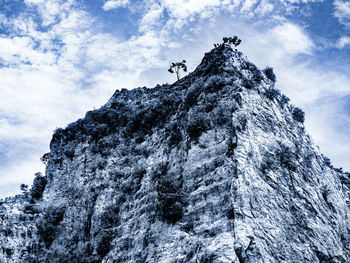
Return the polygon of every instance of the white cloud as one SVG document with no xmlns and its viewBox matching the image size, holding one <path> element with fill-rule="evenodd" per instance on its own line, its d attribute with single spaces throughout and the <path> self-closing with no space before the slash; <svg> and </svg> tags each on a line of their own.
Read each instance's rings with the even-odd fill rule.
<svg viewBox="0 0 350 263">
<path fill-rule="evenodd" d="M 258 2 L 258 0 L 244 0 L 246 1 L 242 1 L 241 13 L 242 12 L 250 12 L 254 9 Z"/>
<path fill-rule="evenodd" d="M 108 11 L 114 9 L 115 9 L 126 6 L 129 2 L 129 0 L 110 0 L 106 2 L 105 2 L 102 8 L 106 11 Z"/>
<path fill-rule="evenodd" d="M 334 15 L 338 18 L 339 22 L 350 27 L 350 1 L 335 0 L 334 3 L 335 12 Z"/>
<path fill-rule="evenodd" d="M 31 185 L 33 181 L 35 173 L 44 169 L 44 165 L 37 161 L 41 155 L 36 153 L 31 152 L 32 155 L 24 160 L 20 159 L 16 156 L 12 156 L 15 160 L 10 166 L 7 173 L 1 177 L 0 192 L 0 198 L 3 198 L 7 196 L 12 195 L 19 193 L 19 187 L 22 182 L 26 184 Z"/>
<path fill-rule="evenodd" d="M 8 157 L 13 160 L 0 168 L 0 186 L 24 182 L 28 183 L 32 178 L 32 174 L 42 168 L 39 158 L 47 149 L 53 130 L 83 116 L 86 111 L 104 104 L 116 89 L 156 85 L 160 80 L 171 81 L 173 76 L 167 76 L 166 68 L 169 62 L 187 58 L 189 69 L 194 69 L 202 57 L 222 36 L 236 34 L 243 39 L 242 50 L 255 62 L 261 66 L 271 65 L 276 69 L 279 86 L 290 95 L 295 103 L 308 108 L 325 96 L 340 96 L 348 93 L 349 78 L 333 72 L 326 72 L 314 69 L 307 63 L 295 64 L 294 57 L 311 54 L 314 45 L 303 28 L 278 17 L 269 16 L 270 22 L 264 21 L 264 27 L 257 26 L 256 20 L 246 20 L 250 16 L 238 17 L 225 11 L 240 13 L 241 1 L 230 1 L 160 0 L 157 5 L 152 1 L 147 1 L 147 8 L 140 18 L 139 31 L 127 40 L 121 40 L 110 33 L 100 31 L 98 22 L 88 13 L 79 9 L 73 0 L 66 1 L 56 0 L 39 1 L 27 0 L 26 4 L 36 8 L 43 20 L 43 26 L 48 26 L 47 32 L 39 31 L 39 26 L 28 12 L 13 19 L 0 16 L 0 21 L 14 32 L 10 36 L 0 37 L 0 56 L 10 67 L 0 69 L 0 92 L 6 100 L 0 100 L 0 125 L 7 128 L 0 129 L 0 140 L 9 143 Z M 250 13 L 267 14 L 277 7 L 274 3 L 264 0 L 256 5 L 246 3 L 245 7 Z M 335 120 L 332 124 L 337 125 L 336 110 L 331 110 L 328 118 L 317 115 L 318 119 L 314 121 L 317 113 L 309 110 L 307 117 L 313 127 L 321 127 L 314 124 Z M 328 125 L 323 125 L 325 136 L 335 135 L 334 145 L 340 145 L 341 137 L 346 142 L 349 137 L 335 133 Z M 130 1 L 108 1 L 107 9 L 113 6 L 111 2 L 126 6 Z M 323 145 L 322 134 L 316 132 L 316 141 Z M 350 155 L 350 150 L 343 148 L 346 154 Z M 337 149 L 331 148 L 330 152 L 335 153 Z M 329 142 L 326 147 L 333 147 Z"/>
<path fill-rule="evenodd" d="M 27 37 L 16 37 L 12 38 L 0 37 L 0 46 L 2 47 L 0 51 L 0 58 L 3 64 L 10 65 L 20 63 L 28 63 L 32 64 L 37 65 L 49 64 L 54 62 L 54 57 L 52 54 L 39 51 L 35 49 L 35 42 L 31 38 Z"/>
<path fill-rule="evenodd" d="M 262 15 L 266 15 L 272 12 L 275 8 L 273 4 L 268 0 L 263 0 L 261 1 L 260 1 L 259 5 L 256 7 L 255 12 Z"/>
<path fill-rule="evenodd" d="M 43 1 L 39 0 L 24 0 L 25 4 L 31 7 L 36 7 L 40 13 L 42 21 L 42 26 L 49 26 L 58 23 L 60 19 L 61 20 L 65 18 L 66 12 L 73 9 L 76 3 L 75 0 L 47 0 Z"/>
<path fill-rule="evenodd" d="M 46 0 L 25 0 L 23 1 L 27 4 L 39 4 L 44 2 Z"/>
<path fill-rule="evenodd" d="M 220 7 L 222 1 L 218 0 L 161 0 L 161 5 L 168 10 L 170 16 L 178 18 L 186 18 L 200 13 L 202 14 L 210 11 L 211 8 Z"/>
<path fill-rule="evenodd" d="M 272 37 L 272 41 L 280 47 L 282 52 L 286 52 L 294 55 L 302 53 L 310 54 L 313 47 L 312 41 L 303 30 L 303 29 L 296 25 L 291 23 L 285 23 L 275 27 L 268 32 Z"/>
<path fill-rule="evenodd" d="M 307 129 L 320 147 L 322 153 L 329 157 L 335 167 L 343 167 L 346 171 L 350 171 L 349 155 L 350 151 L 350 137 L 348 133 L 350 121 L 350 116 L 345 112 L 349 112 L 349 109 L 345 109 L 350 105 L 344 105 L 344 102 L 349 99 L 349 97 L 343 96 L 328 96 L 315 102 L 307 107 L 306 124 Z"/>
<path fill-rule="evenodd" d="M 336 45 L 339 49 L 341 49 L 348 45 L 350 45 L 350 37 L 346 36 L 342 36 L 344 37 L 341 37 L 338 41 Z"/>
<path fill-rule="evenodd" d="M 137 78 L 145 70 L 165 63 L 160 56 L 160 51 L 167 43 L 157 31 L 148 31 L 141 35 L 132 37 L 129 41 L 122 41 L 108 33 L 99 31 L 99 25 L 94 23 L 94 18 L 87 13 L 78 9 L 71 3 L 56 1 L 43 2 L 35 1 L 26 3 L 36 9 L 43 18 L 43 25 L 50 24 L 47 32 L 40 31 L 38 26 L 28 14 L 13 19 L 1 18 L 3 25 L 12 31 L 15 36 L 0 37 L 0 62 L 10 67 L 0 67 L 0 92 L 5 99 L 0 100 L 0 142 L 6 142 L 9 146 L 5 153 L 9 160 L 0 169 L 0 187 L 18 182 L 18 186 L 22 182 L 29 183 L 32 178 L 32 174 L 42 168 L 39 158 L 47 150 L 53 130 L 59 127 L 65 127 L 68 123 L 84 116 L 86 111 L 104 105 L 116 89 L 148 85 Z M 152 17 L 144 22 L 152 25 Z M 53 9 L 59 4 L 58 13 Z"/>
<path fill-rule="evenodd" d="M 350 138 L 349 131 L 350 127 L 345 125 L 350 122 L 349 110 L 344 105 L 344 98 L 349 98 L 350 92 L 350 77 L 329 68 L 324 68 L 308 60 L 307 55 L 312 54 L 312 50 L 314 45 L 304 30 L 295 24 L 283 24 L 279 25 L 267 32 L 250 32 L 246 41 L 250 43 L 244 43 L 246 52 L 250 57 L 252 61 L 263 67 L 268 65 L 273 66 L 277 77 L 277 86 L 292 99 L 292 103 L 303 108 L 306 113 L 306 131 L 310 133 L 316 144 L 320 146 L 321 152 L 330 157 L 335 166 L 344 168 L 350 171 L 350 164 L 348 156 L 350 155 Z M 302 60 L 294 60 L 301 55 L 307 56 Z"/>
<path fill-rule="evenodd" d="M 149 11 L 144 15 L 140 23 L 139 27 L 139 31 L 142 32 L 146 32 L 154 28 L 155 27 L 160 26 L 161 19 L 163 14 L 163 9 L 160 5 L 156 4 L 153 4 Z"/>
<path fill-rule="evenodd" d="M 320 146 L 322 153 L 330 157 L 335 165 L 350 170 L 350 164 L 348 156 L 350 155 L 350 139 L 349 126 L 343 125 L 350 122 L 349 109 L 345 110 L 344 98 L 349 98 L 350 92 L 350 77 L 329 68 L 324 68 L 317 64 L 315 65 L 310 58 L 315 45 L 303 28 L 284 19 L 278 22 L 274 22 L 261 28 L 241 19 L 234 24 L 228 23 L 227 18 L 216 21 L 216 30 L 209 30 L 206 23 L 198 34 L 203 41 L 197 41 L 195 48 L 199 50 L 196 56 L 210 48 L 209 44 L 219 41 L 222 35 L 228 35 L 234 31 L 243 41 L 239 47 L 250 60 L 261 68 L 272 65 L 277 76 L 277 88 L 290 97 L 293 104 L 303 108 L 306 113 L 306 131 L 310 133 L 316 144 Z M 192 50 L 187 52 L 185 56 L 189 62 L 193 61 Z M 302 56 L 302 60 L 298 58 Z"/>
</svg>

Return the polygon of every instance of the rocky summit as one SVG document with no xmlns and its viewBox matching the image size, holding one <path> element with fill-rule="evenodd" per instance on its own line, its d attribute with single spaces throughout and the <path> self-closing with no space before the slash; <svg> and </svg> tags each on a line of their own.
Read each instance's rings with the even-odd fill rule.
<svg viewBox="0 0 350 263">
<path fill-rule="evenodd" d="M 10 197 L 0 202 L 0 262 L 28 263 L 63 262 L 77 263 L 112 262 L 217 263 L 280 262 L 350 262 L 350 205 L 349 174 L 333 167 L 328 159 L 321 154 L 305 131 L 303 124 L 304 116 L 302 110 L 290 104 L 289 99 L 275 88 L 275 76 L 271 68 L 260 70 L 226 42 L 207 53 L 195 71 L 171 85 L 116 91 L 107 104 L 97 110 L 87 112 L 85 117 L 54 133 L 50 146 L 50 152 L 45 176 L 37 175 L 31 189 L 15 197 Z"/>
</svg>

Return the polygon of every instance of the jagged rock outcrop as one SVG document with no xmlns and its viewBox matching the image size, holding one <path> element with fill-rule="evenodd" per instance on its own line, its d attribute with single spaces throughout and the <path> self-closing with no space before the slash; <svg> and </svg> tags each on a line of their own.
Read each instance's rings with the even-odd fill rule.
<svg viewBox="0 0 350 263">
<path fill-rule="evenodd" d="M 143 88 L 117 91 L 104 107 L 87 113 L 85 117 L 63 129 L 58 129 L 53 136 L 49 161 L 46 173 L 47 182 L 44 192 L 35 198 L 19 197 L 5 200 L 0 207 L 0 262 L 246 262 L 350 262 L 349 175 L 333 168 L 304 131 L 303 116 L 299 109 L 288 103 L 288 98 L 274 88 L 274 79 L 271 70 L 261 71 L 239 52 L 235 51 L 227 44 L 222 44 L 205 55 L 202 62 L 195 71 L 172 85 L 158 86 L 152 89 Z"/>
</svg>

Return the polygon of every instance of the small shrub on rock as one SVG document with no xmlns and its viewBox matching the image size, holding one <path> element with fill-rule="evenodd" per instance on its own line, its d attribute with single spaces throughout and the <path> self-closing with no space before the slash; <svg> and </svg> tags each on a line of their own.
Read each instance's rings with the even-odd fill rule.
<svg viewBox="0 0 350 263">
<path fill-rule="evenodd" d="M 265 96 L 271 100 L 273 100 L 275 98 L 279 97 L 281 94 L 279 90 L 274 88 L 270 88 L 265 91 Z"/>
<path fill-rule="evenodd" d="M 252 89 L 254 86 L 254 82 L 250 79 L 244 78 L 242 81 L 242 86 L 248 89 Z"/>
<path fill-rule="evenodd" d="M 112 230 L 119 225 L 119 206 L 115 205 L 111 205 L 111 206 L 106 207 L 104 211 L 99 215 L 97 220 L 98 222 L 98 227 L 99 231 L 96 236 L 95 243 L 96 241 L 96 250 L 99 256 L 103 257 L 110 251 L 111 245 L 112 242 L 116 235 L 116 232 Z"/>
<path fill-rule="evenodd" d="M 97 235 L 95 242 L 96 242 L 96 251 L 98 255 L 102 258 L 107 255 L 111 248 L 111 242 L 113 241 L 114 235 L 109 231 L 104 231 L 106 230 L 102 231 Z"/>
<path fill-rule="evenodd" d="M 283 145 L 281 145 L 281 147 L 278 152 L 277 152 L 280 159 L 281 164 L 285 167 L 292 171 L 296 171 L 298 166 L 297 165 L 296 160 L 296 156 L 292 149 L 290 147 Z"/>
<path fill-rule="evenodd" d="M 36 176 L 33 182 L 33 184 L 30 193 L 32 198 L 35 199 L 39 199 L 41 198 L 46 186 L 47 182 L 47 178 L 40 173 L 36 173 Z"/>
<path fill-rule="evenodd" d="M 201 82 L 197 83 L 194 83 L 188 90 L 188 92 L 184 101 L 184 105 L 187 110 L 191 108 L 193 106 L 197 104 L 197 99 L 200 94 L 201 93 L 203 89 L 203 85 L 205 85 Z"/>
<path fill-rule="evenodd" d="M 333 168 L 333 166 L 331 162 L 330 158 L 329 158 L 325 156 L 323 156 L 324 161 L 327 166 L 331 168 Z"/>
<path fill-rule="evenodd" d="M 287 98 L 287 96 L 283 94 L 281 98 L 281 103 L 284 104 L 288 103 L 290 100 L 288 96 Z"/>
<path fill-rule="evenodd" d="M 170 136 L 168 142 L 169 147 L 177 146 L 181 141 L 182 139 L 182 135 L 181 131 L 178 126 L 177 124 L 174 124 L 171 129 L 170 134 Z"/>
<path fill-rule="evenodd" d="M 206 82 L 204 86 L 205 90 L 209 92 L 217 92 L 223 87 L 227 84 L 226 80 L 223 78 L 216 75 L 210 77 Z"/>
<path fill-rule="evenodd" d="M 45 165 L 47 167 L 50 157 L 50 152 L 48 152 L 44 154 L 43 155 L 40 159 Z"/>
<path fill-rule="evenodd" d="M 44 217 L 39 218 L 36 223 L 37 228 L 39 237 L 42 239 L 46 247 L 48 249 L 55 238 L 58 232 L 58 227 L 64 216 L 64 208 L 60 207 L 48 207 L 45 212 L 43 216 Z"/>
<path fill-rule="evenodd" d="M 191 139 L 196 141 L 200 136 L 202 133 L 206 131 L 209 127 L 210 126 L 208 121 L 205 117 L 201 115 L 197 115 L 191 120 L 189 122 L 187 129 L 188 134 Z"/>
<path fill-rule="evenodd" d="M 305 113 L 300 108 L 296 107 L 293 110 L 292 115 L 294 120 L 295 120 L 301 123 L 304 123 L 305 117 Z"/>
<path fill-rule="evenodd" d="M 183 214 L 183 208 L 184 204 L 182 192 L 182 189 L 174 184 L 168 180 L 163 178 L 158 181 L 157 188 L 159 207 L 161 216 L 166 222 L 174 224 L 175 223 L 182 218 Z"/>
<path fill-rule="evenodd" d="M 276 76 L 273 71 L 273 68 L 272 67 L 268 67 L 263 70 L 263 71 L 267 78 L 271 80 L 271 81 L 275 83 L 276 81 Z"/>
</svg>

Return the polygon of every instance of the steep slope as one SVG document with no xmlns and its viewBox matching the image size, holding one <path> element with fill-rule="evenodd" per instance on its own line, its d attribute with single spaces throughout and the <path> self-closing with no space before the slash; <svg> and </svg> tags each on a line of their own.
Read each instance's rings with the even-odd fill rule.
<svg viewBox="0 0 350 263">
<path fill-rule="evenodd" d="M 275 89 L 272 72 L 260 71 L 239 52 L 234 51 L 229 45 L 223 44 L 205 55 L 202 62 L 194 72 L 172 85 L 157 86 L 153 89 L 118 90 L 103 108 L 86 113 L 85 118 L 56 131 L 51 142 L 50 158 L 46 173 L 47 183 L 44 194 L 30 200 L 9 199 L 1 206 L 0 223 L 0 262 L 245 262 L 350 262 L 349 233 L 349 176 L 331 167 L 306 134 L 302 122 L 303 117 L 299 110 L 288 103 L 288 99 Z M 14 231 L 5 235 L 9 225 Z"/>
</svg>

